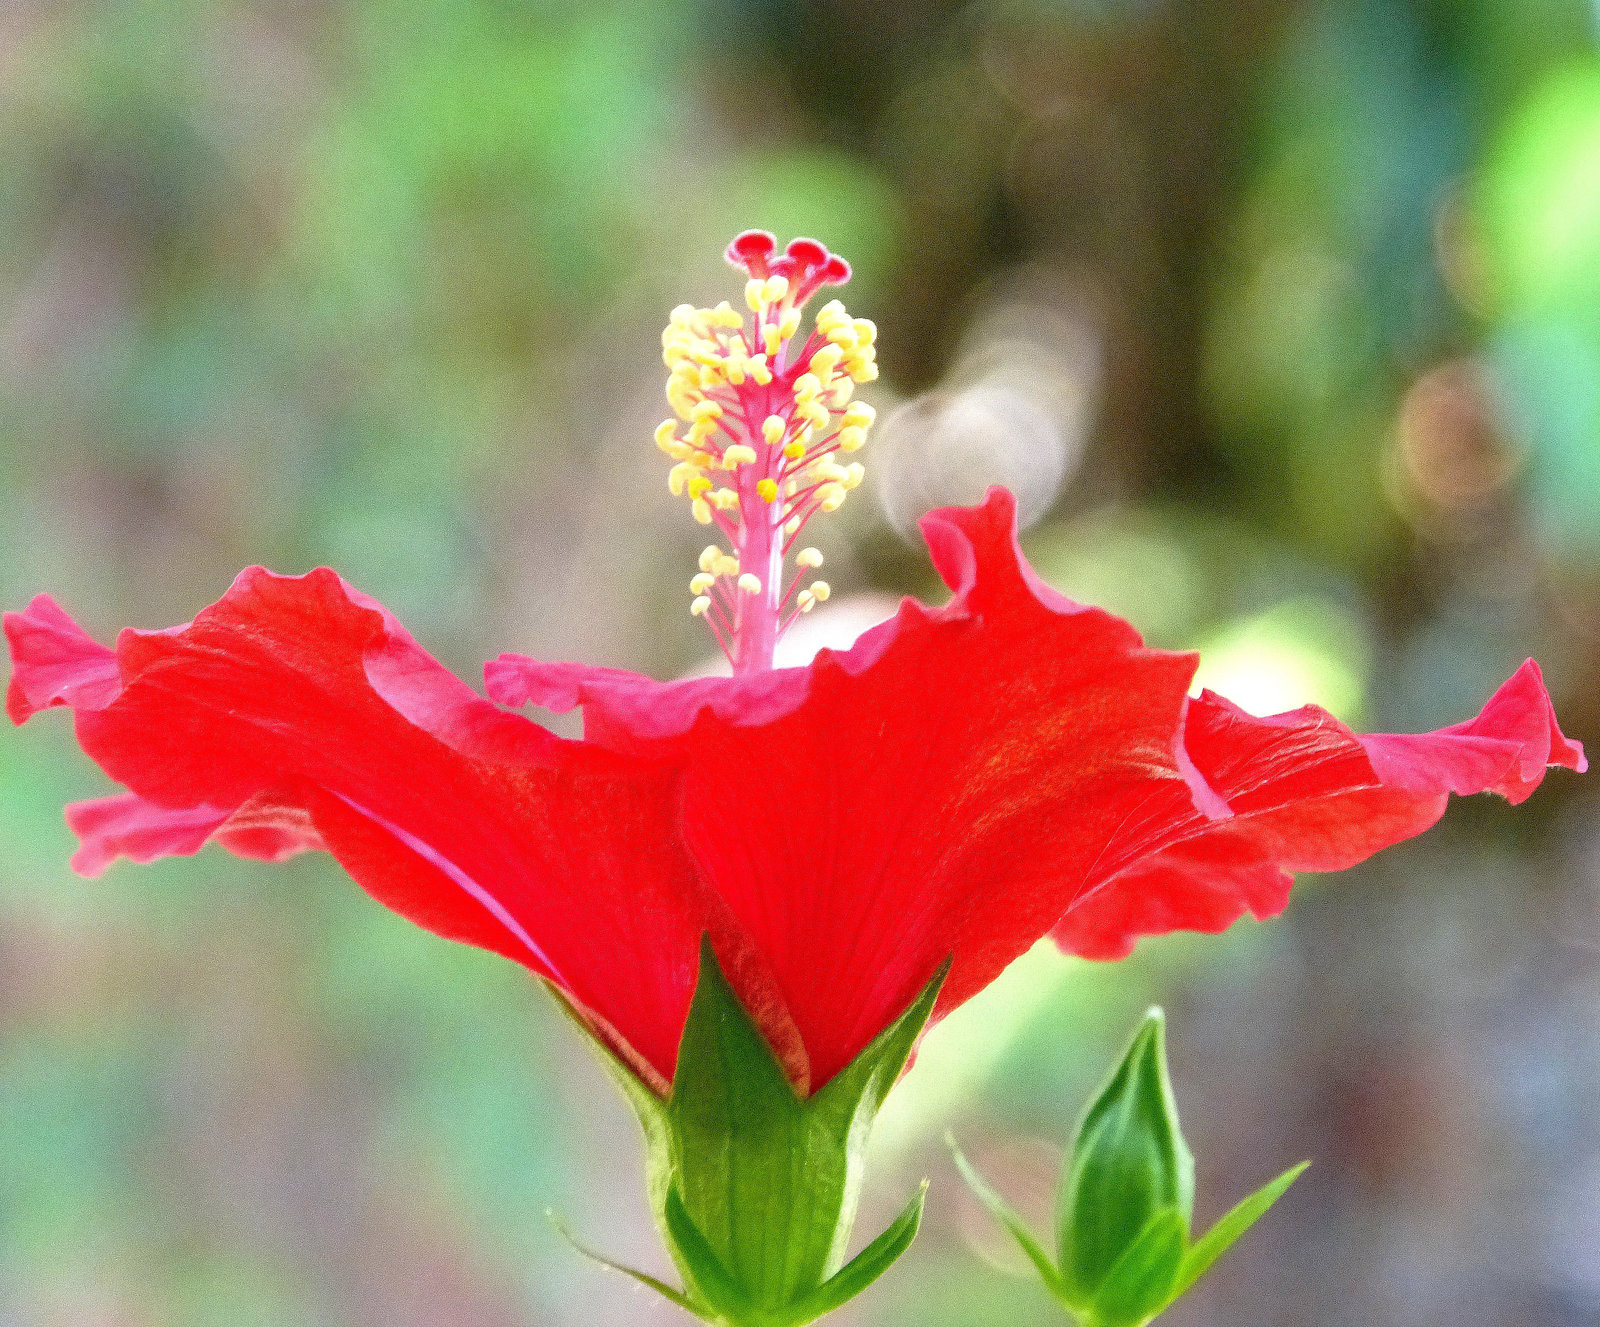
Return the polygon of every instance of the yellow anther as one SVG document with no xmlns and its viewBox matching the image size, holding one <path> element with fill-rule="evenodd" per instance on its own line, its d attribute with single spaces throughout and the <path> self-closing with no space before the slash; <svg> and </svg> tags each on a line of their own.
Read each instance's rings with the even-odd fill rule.
<svg viewBox="0 0 1600 1327">
<path fill-rule="evenodd" d="M 762 426 L 762 434 L 765 441 L 768 445 L 775 445 L 783 436 L 787 427 L 786 422 L 781 416 L 771 415 L 764 420 Z"/>
<path fill-rule="evenodd" d="M 771 478 L 765 478 L 757 482 L 757 493 L 762 501 L 768 503 L 775 501 L 778 495 L 778 486 L 775 480 Z"/>
<path fill-rule="evenodd" d="M 814 609 L 816 602 L 815 596 L 809 591 L 801 591 L 797 597 L 797 605 L 800 613 L 806 613 Z"/>
<path fill-rule="evenodd" d="M 701 571 L 708 573 L 714 572 L 716 564 L 719 560 L 727 556 L 718 545 L 712 544 L 706 546 L 702 551 L 698 560 L 698 565 Z"/>
<path fill-rule="evenodd" d="M 712 602 L 709 597 L 702 595 L 693 600 L 690 607 L 691 615 L 696 617 L 705 615 L 711 607 Z"/>
<path fill-rule="evenodd" d="M 851 364 L 848 371 L 852 380 L 857 383 L 866 383 L 876 380 L 879 375 L 876 364 L 871 361 Z"/>
<path fill-rule="evenodd" d="M 823 380 L 828 378 L 844 356 L 843 349 L 831 343 L 824 346 L 814 353 L 809 362 L 809 370 Z"/>
<path fill-rule="evenodd" d="M 764 358 L 759 356 L 751 361 L 749 368 L 750 375 L 758 385 L 765 386 L 771 383 L 773 375 Z"/>
<path fill-rule="evenodd" d="M 779 325 L 779 334 L 782 340 L 788 340 L 794 337 L 800 328 L 801 316 L 799 310 L 792 310 L 783 317 Z"/>
<path fill-rule="evenodd" d="M 805 547 L 798 552 L 795 559 L 797 566 L 805 568 L 817 568 L 824 564 L 823 554 L 816 547 Z"/>
<path fill-rule="evenodd" d="M 864 402 L 857 401 L 852 403 L 844 413 L 843 424 L 847 427 L 858 427 L 864 430 L 870 427 L 875 419 L 876 411 L 871 405 Z"/>
<path fill-rule="evenodd" d="M 809 590 L 818 602 L 826 601 L 830 597 L 831 589 L 826 581 L 816 580 L 810 585 Z"/>
<path fill-rule="evenodd" d="M 745 358 L 741 352 L 730 350 L 723 367 L 728 382 L 734 386 L 743 385 L 746 377 L 746 363 Z"/>
<path fill-rule="evenodd" d="M 742 464 L 751 464 L 757 460 L 757 453 L 753 448 L 745 444 L 733 444 L 725 449 L 723 453 L 723 461 L 725 466 L 730 469 Z"/>
<path fill-rule="evenodd" d="M 760 578 L 753 574 L 748 572 L 740 575 L 736 583 L 739 590 L 752 595 L 760 594 L 762 590 L 762 584 Z"/>
<path fill-rule="evenodd" d="M 746 283 L 745 290 L 746 301 L 751 311 L 760 312 L 765 296 L 765 282 L 760 278 L 751 277 Z"/>
<path fill-rule="evenodd" d="M 744 320 L 742 315 L 731 307 L 729 301 L 723 300 L 711 310 L 705 311 L 706 318 L 712 325 L 731 329 L 742 327 Z"/>
<path fill-rule="evenodd" d="M 691 499 L 698 500 L 714 488 L 715 484 L 709 477 L 702 474 L 696 474 L 688 480 L 688 493 Z"/>
<path fill-rule="evenodd" d="M 736 510 L 740 501 L 738 493 L 734 490 L 727 488 L 720 488 L 708 495 L 710 501 L 718 510 L 726 512 Z"/>
<path fill-rule="evenodd" d="M 807 450 L 806 445 L 803 441 L 797 439 L 787 444 L 784 449 L 784 456 L 790 460 L 797 460 L 804 456 Z"/>
<path fill-rule="evenodd" d="M 874 344 L 877 332 L 876 326 L 870 319 L 855 319 L 852 324 L 859 340 L 863 345 L 870 346 Z"/>
<path fill-rule="evenodd" d="M 826 406 L 815 400 L 799 403 L 796 414 L 817 429 L 823 428 L 829 423 L 830 413 Z"/>
<path fill-rule="evenodd" d="M 830 459 L 824 459 L 816 464 L 815 473 L 819 479 L 843 484 L 848 478 L 848 471 Z"/>
<path fill-rule="evenodd" d="M 670 404 L 681 420 L 687 420 L 697 398 L 697 388 L 692 387 L 675 372 L 669 380 L 666 393 Z"/>
<path fill-rule="evenodd" d="M 723 407 L 715 401 L 707 400 L 702 400 L 691 409 L 691 418 L 696 421 L 721 419 L 723 412 Z"/>
<path fill-rule="evenodd" d="M 671 419 L 660 422 L 655 432 L 655 440 L 657 445 L 661 450 L 670 454 L 673 447 L 678 441 L 675 435 L 677 421 Z"/>
<path fill-rule="evenodd" d="M 808 372 L 796 377 L 793 386 L 793 391 L 797 401 L 803 404 L 814 399 L 820 394 L 822 387 L 821 381 L 816 374 Z"/>
<path fill-rule="evenodd" d="M 688 483 L 697 475 L 695 468 L 687 463 L 679 463 L 671 468 L 668 475 L 668 481 L 669 489 L 673 496 L 682 496 Z"/>
<path fill-rule="evenodd" d="M 866 443 L 866 431 L 863 426 L 852 424 L 848 424 L 839 431 L 838 440 L 841 452 L 854 452 L 860 449 Z M 850 418 L 847 413 L 846 419 Z"/>
<path fill-rule="evenodd" d="M 766 279 L 763 291 L 765 301 L 769 303 L 777 303 L 785 299 L 789 290 L 789 284 L 786 277 L 779 275 L 775 275 Z"/>
<path fill-rule="evenodd" d="M 786 533 L 791 536 L 797 533 L 801 527 L 802 521 L 799 516 L 794 516 L 785 522 L 784 528 Z"/>
<path fill-rule="evenodd" d="M 683 303 L 674 307 L 670 315 L 670 325 L 674 328 L 685 328 L 689 326 L 699 312 L 692 304 Z"/>
<path fill-rule="evenodd" d="M 847 490 L 852 490 L 858 487 L 863 480 L 865 471 L 864 466 L 859 463 L 852 463 L 844 467 L 846 477 L 841 481 Z"/>
<path fill-rule="evenodd" d="M 689 587 L 692 593 L 698 595 L 703 594 L 715 584 L 715 577 L 706 572 L 701 572 L 692 578 Z"/>
<path fill-rule="evenodd" d="M 824 304 L 817 314 L 815 320 L 817 328 L 825 335 L 834 326 L 851 324 L 849 316 L 841 301 L 834 299 Z"/>
<path fill-rule="evenodd" d="M 769 356 L 776 355 L 781 339 L 781 333 L 778 326 L 771 324 L 765 324 L 762 329 L 762 341 L 764 352 Z"/>
<path fill-rule="evenodd" d="M 692 514 L 697 522 L 703 525 L 710 525 L 713 519 L 711 509 L 707 502 L 702 498 L 698 498 L 693 501 L 691 508 Z"/>
<path fill-rule="evenodd" d="M 740 570 L 740 563 L 737 557 L 719 552 L 718 558 L 710 569 L 717 577 L 733 577 L 738 575 Z"/>
<path fill-rule="evenodd" d="M 818 499 L 820 510 L 827 512 L 834 512 L 843 504 L 846 498 L 846 491 L 842 484 L 836 482 L 825 484 L 818 492 Z"/>
</svg>

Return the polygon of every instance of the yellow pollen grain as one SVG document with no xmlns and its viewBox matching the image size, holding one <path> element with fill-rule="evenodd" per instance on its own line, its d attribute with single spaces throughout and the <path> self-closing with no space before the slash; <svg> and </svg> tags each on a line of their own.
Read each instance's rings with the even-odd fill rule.
<svg viewBox="0 0 1600 1327">
<path fill-rule="evenodd" d="M 714 488 L 715 484 L 709 477 L 702 474 L 697 474 L 688 480 L 688 493 L 691 499 L 699 499 Z"/>
<path fill-rule="evenodd" d="M 790 460 L 798 460 L 806 454 L 806 444 L 798 439 L 786 445 L 784 449 L 784 456 Z"/>
<path fill-rule="evenodd" d="M 763 502 L 770 503 L 776 500 L 778 493 L 778 487 L 776 481 L 771 478 L 765 478 L 757 482 L 757 494 Z"/>
</svg>

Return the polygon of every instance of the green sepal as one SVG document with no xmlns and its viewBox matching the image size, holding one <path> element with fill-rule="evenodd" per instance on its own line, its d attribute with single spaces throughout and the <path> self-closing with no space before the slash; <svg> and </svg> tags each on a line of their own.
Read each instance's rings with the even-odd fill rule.
<svg viewBox="0 0 1600 1327">
<path fill-rule="evenodd" d="M 552 1209 L 546 1209 L 546 1216 L 552 1226 L 572 1248 L 582 1256 L 607 1270 L 617 1272 L 656 1292 L 683 1310 L 705 1321 L 713 1321 L 709 1310 L 690 1299 L 687 1295 L 654 1276 L 604 1256 L 577 1239 L 565 1221 Z"/>
<path fill-rule="evenodd" d="M 1152 1007 L 1138 1026 L 1123 1056 L 1087 1108 L 1077 1128 L 1057 1206 L 1057 1241 L 1063 1294 L 1069 1304 L 1090 1308 L 1117 1262 L 1161 1211 L 1171 1209 L 1181 1216 L 1185 1233 L 1193 1212 L 1194 1161 L 1181 1133 L 1166 1060 L 1164 1013 Z"/>
<path fill-rule="evenodd" d="M 756 1320 L 752 1301 L 746 1290 L 726 1267 L 687 1211 L 675 1186 L 668 1190 L 664 1206 L 665 1232 L 676 1259 L 692 1285 L 697 1286 L 719 1321 L 743 1322 Z"/>
<path fill-rule="evenodd" d="M 1059 1298 L 1063 1297 L 1060 1275 L 1050 1255 L 1020 1215 L 982 1176 L 964 1155 L 952 1134 L 947 1132 L 945 1140 L 960 1174 L 976 1197 L 1008 1232 L 1032 1263 L 1047 1286 Z"/>
<path fill-rule="evenodd" d="M 1189 1249 L 1183 1260 L 1171 1297 L 1175 1299 L 1187 1291 L 1233 1243 L 1237 1241 L 1261 1216 L 1265 1214 L 1299 1177 L 1311 1163 L 1306 1161 L 1292 1167 L 1238 1203 Z"/>
<path fill-rule="evenodd" d="M 1168 1207 L 1153 1215 L 1100 1283 L 1083 1319 L 1096 1327 L 1142 1327 L 1176 1298 L 1172 1290 L 1179 1276 L 1187 1245 L 1187 1221 L 1179 1211 Z"/>
<path fill-rule="evenodd" d="M 647 1139 L 650 1204 L 686 1288 L 674 1302 L 707 1319 L 743 1327 L 798 1327 L 839 1306 L 874 1280 L 908 1247 L 921 1221 L 920 1193 L 883 1235 L 842 1267 L 861 1189 L 866 1146 L 872 1124 L 931 1013 L 949 964 L 944 964 L 910 1006 L 821 1090 L 801 1099 L 762 1034 L 725 978 L 707 936 L 702 942 L 699 975 L 681 1040 L 674 1080 L 666 1100 L 650 1089 L 591 1032 L 591 1039 L 637 1113 Z M 590 1029 L 563 998 L 579 1027 Z"/>
<path fill-rule="evenodd" d="M 796 1306 L 795 1324 L 809 1323 L 840 1307 L 869 1287 L 910 1247 L 920 1227 L 928 1184 L 925 1179 L 895 1221 L 842 1268 Z"/>
</svg>

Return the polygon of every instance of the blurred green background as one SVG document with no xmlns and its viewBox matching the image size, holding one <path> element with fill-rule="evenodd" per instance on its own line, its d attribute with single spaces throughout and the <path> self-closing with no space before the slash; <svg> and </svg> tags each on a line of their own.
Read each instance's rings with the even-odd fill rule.
<svg viewBox="0 0 1600 1327">
<path fill-rule="evenodd" d="M 1055 585 L 1124 612 L 1157 644 L 1206 649 L 1204 680 L 1262 713 L 1314 699 L 1368 728 L 1426 728 L 1467 716 L 1529 652 L 1541 658 L 1569 733 L 1600 741 L 1600 16 L 1586 0 L 595 0 L 11 0 L 0 6 L 0 603 L 49 589 L 96 633 L 185 621 L 250 561 L 293 572 L 326 562 L 397 611 L 423 643 L 466 677 L 501 648 L 675 674 L 706 655 L 684 591 L 701 534 L 665 492 L 658 332 L 671 305 L 738 295 L 719 250 L 743 226 L 817 235 L 857 265 L 848 303 L 882 328 L 868 489 L 818 534 L 836 597 L 807 627 L 846 634 L 905 592 L 937 592 L 910 526 L 921 510 L 1007 481 L 1022 495 L 1029 553 Z M 105 789 L 58 714 L 0 734 L 0 1322 L 7 1327 L 483 1327 L 673 1322 L 672 1313 L 574 1257 L 543 1222 L 550 1205 L 604 1249 L 659 1269 L 633 1123 L 583 1048 L 518 968 L 426 937 L 367 901 L 322 857 L 265 869 L 220 854 L 75 879 L 60 804 Z M 1112 968 L 1035 953 L 934 1034 L 884 1122 L 861 1229 L 875 1232 L 922 1173 L 935 1185 L 919 1245 L 841 1324 L 1010 1327 L 1059 1321 L 962 1190 L 937 1139 L 947 1126 L 1020 1205 L 1038 1212 L 1077 1109 L 1146 1002 L 1168 1005 L 1179 1102 L 1199 1160 L 1202 1219 L 1302 1156 L 1314 1169 L 1170 1319 L 1174 1327 L 1594 1327 L 1600 1313 L 1600 807 L 1593 783 L 1558 775 L 1520 812 L 1485 799 L 1360 871 L 1303 884 L 1282 920 L 1154 943 Z"/>
</svg>

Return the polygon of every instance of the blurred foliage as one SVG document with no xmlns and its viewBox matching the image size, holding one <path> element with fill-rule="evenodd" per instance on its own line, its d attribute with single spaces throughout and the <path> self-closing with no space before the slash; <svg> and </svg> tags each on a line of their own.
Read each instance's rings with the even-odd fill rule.
<svg viewBox="0 0 1600 1327">
<path fill-rule="evenodd" d="M 1529 652 L 1544 663 L 1569 731 L 1600 738 L 1600 28 L 1588 0 L 603 0 L 15 0 L 0 9 L 0 602 L 50 589 L 98 633 L 184 621 L 246 563 L 337 566 L 466 677 L 501 648 L 678 672 L 706 653 L 682 592 L 700 535 L 666 499 L 650 431 L 662 411 L 657 331 L 671 305 L 733 294 L 720 247 L 745 225 L 818 235 L 857 264 L 850 307 L 881 324 L 882 497 L 820 530 L 841 614 L 858 593 L 936 592 L 921 550 L 900 538 L 909 501 L 1007 476 L 1043 495 L 1025 547 L 1055 585 L 1126 614 L 1161 647 L 1207 649 L 1201 681 L 1263 711 L 1315 699 L 1351 722 L 1406 729 L 1461 719 Z M 323 859 L 262 868 L 216 854 L 77 880 L 59 806 L 103 789 L 59 721 L 0 733 L 0 1321 L 31 1327 L 669 1322 L 667 1315 L 570 1258 L 539 1216 L 553 1204 L 627 1260 L 659 1267 L 630 1119 L 580 1047 L 517 970 L 416 933 L 363 898 Z M 1008 1194 L 1052 1177 L 1036 1136 L 1059 1137 L 1138 1010 L 1158 998 L 1171 1010 L 1174 1068 L 1207 1193 L 1241 1193 L 1306 1154 L 1319 1163 L 1171 1323 L 1577 1327 L 1599 1317 L 1600 814 L 1581 780 L 1555 780 L 1520 814 L 1462 806 L 1430 837 L 1336 882 L 1304 881 L 1283 921 L 1148 944 L 1128 964 L 1093 968 L 1038 950 L 933 1035 L 883 1120 L 861 1228 L 880 1229 L 918 1172 L 936 1180 L 920 1244 L 842 1323 L 1014 1325 L 1053 1319 L 962 1197 L 936 1139 L 950 1123 Z"/>
</svg>

